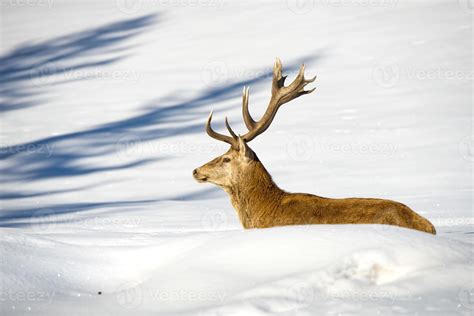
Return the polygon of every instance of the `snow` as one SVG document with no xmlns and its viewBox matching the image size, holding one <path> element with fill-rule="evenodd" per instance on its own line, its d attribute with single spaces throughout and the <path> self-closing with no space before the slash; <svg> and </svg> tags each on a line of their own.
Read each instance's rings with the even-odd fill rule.
<svg viewBox="0 0 474 316">
<path fill-rule="evenodd" d="M 474 308 L 472 177 L 472 9 L 467 1 L 333 0 L 263 2 L 197 1 L 7 1 L 1 3 L 0 72 L 0 169 L 1 175 L 0 200 L 0 310 L 2 315 L 201 315 L 399 315 L 472 315 Z M 263 112 L 270 93 L 271 67 L 277 55 L 291 78 L 304 61 L 307 75 L 317 74 L 316 92 L 283 106 L 269 130 L 250 144 L 278 184 L 287 191 L 312 193 L 332 197 L 378 197 L 400 201 L 432 221 L 438 232 L 436 236 L 394 227 L 374 225 L 299 226 L 243 231 L 225 193 L 210 185 L 195 183 L 190 171 L 228 149 L 205 135 L 203 125 L 212 108 L 216 129 L 223 130 L 224 115 L 238 132 L 245 132 L 240 109 L 242 87 L 250 86 L 250 111 L 256 118 Z"/>
</svg>

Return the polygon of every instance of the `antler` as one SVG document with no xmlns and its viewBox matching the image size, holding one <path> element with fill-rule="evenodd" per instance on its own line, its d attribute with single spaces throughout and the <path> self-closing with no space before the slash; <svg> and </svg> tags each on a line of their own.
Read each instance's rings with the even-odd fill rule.
<svg viewBox="0 0 474 316">
<path fill-rule="evenodd" d="M 238 147 L 238 141 L 237 136 L 233 131 L 229 125 L 227 117 L 225 119 L 225 125 L 232 137 L 227 136 L 216 132 L 212 129 L 211 124 L 212 117 L 213 113 L 213 111 L 211 111 L 206 124 L 206 131 L 209 136 L 217 140 L 219 140 L 225 142 L 229 144 L 233 147 L 237 149 Z"/>
<path fill-rule="evenodd" d="M 253 120 L 248 110 L 248 89 L 244 90 L 243 101 L 243 108 L 242 106 L 244 121 L 249 131 L 249 132 L 242 136 L 245 141 L 249 142 L 262 133 L 270 126 L 280 106 L 302 95 L 313 92 L 315 88 L 308 90 L 304 90 L 304 86 L 316 80 L 316 76 L 310 79 L 304 79 L 304 73 L 305 65 L 301 65 L 298 75 L 292 83 L 285 87 L 284 83 L 287 76 L 282 76 L 282 65 L 280 59 L 277 58 L 273 70 L 272 93 L 268 107 L 261 119 L 257 122 Z"/>
<path fill-rule="evenodd" d="M 270 126 L 280 106 L 302 95 L 313 92 L 315 88 L 308 90 L 304 90 L 304 86 L 316 80 L 316 76 L 310 79 L 304 79 L 304 63 L 300 68 L 298 75 L 292 83 L 285 87 L 284 83 L 287 76 L 282 76 L 282 66 L 281 61 L 277 58 L 273 69 L 272 92 L 271 98 L 267 109 L 261 119 L 257 123 L 251 116 L 248 109 L 249 95 L 249 87 L 244 87 L 243 91 L 242 110 L 244 121 L 249 131 L 245 135 L 241 136 L 247 143 L 262 133 Z M 231 128 L 226 117 L 225 122 L 227 128 L 231 136 L 222 135 L 211 129 L 212 112 L 211 110 L 206 126 L 206 131 L 211 137 L 229 144 L 234 148 L 238 148 L 238 137 Z"/>
</svg>

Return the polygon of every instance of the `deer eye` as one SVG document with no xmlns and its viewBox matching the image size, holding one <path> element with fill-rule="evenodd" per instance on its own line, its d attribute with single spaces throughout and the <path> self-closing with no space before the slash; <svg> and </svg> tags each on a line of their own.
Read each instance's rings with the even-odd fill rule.
<svg viewBox="0 0 474 316">
<path fill-rule="evenodd" d="M 230 158 L 226 157 L 224 159 L 223 157 L 223 162 L 226 163 L 230 162 L 232 160 Z"/>
</svg>

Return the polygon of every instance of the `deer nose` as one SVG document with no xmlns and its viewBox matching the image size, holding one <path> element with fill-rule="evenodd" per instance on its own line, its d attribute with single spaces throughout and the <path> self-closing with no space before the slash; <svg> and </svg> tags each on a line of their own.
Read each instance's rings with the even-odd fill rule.
<svg viewBox="0 0 474 316">
<path fill-rule="evenodd" d="M 194 169 L 192 173 L 194 174 L 192 175 L 196 175 L 197 173 L 197 169 Z"/>
</svg>

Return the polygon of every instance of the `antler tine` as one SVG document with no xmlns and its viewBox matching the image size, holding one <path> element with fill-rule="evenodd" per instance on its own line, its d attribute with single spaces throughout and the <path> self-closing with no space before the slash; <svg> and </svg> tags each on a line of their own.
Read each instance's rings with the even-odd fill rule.
<svg viewBox="0 0 474 316">
<path fill-rule="evenodd" d="M 242 110 L 242 111 L 244 122 L 248 129 L 251 130 L 255 128 L 256 122 L 251 116 L 249 112 L 248 104 L 249 100 L 249 87 L 244 87 L 243 90 Z"/>
<path fill-rule="evenodd" d="M 216 132 L 212 129 L 211 124 L 212 117 L 213 113 L 213 111 L 211 111 L 206 124 L 206 131 L 209 136 L 217 140 L 225 142 L 229 144 L 233 147 L 238 149 L 238 143 L 234 137 L 235 135 L 230 127 L 226 117 L 226 126 L 233 137 L 230 137 Z"/>
<path fill-rule="evenodd" d="M 304 76 L 305 65 L 303 63 L 301 66 L 298 74 L 292 83 L 285 87 L 284 84 L 286 76 L 282 76 L 282 65 L 280 60 L 278 57 L 275 62 L 273 70 L 272 91 L 272 95 L 267 109 L 261 119 L 257 122 L 253 121 L 248 111 L 248 90 L 246 97 L 244 92 L 243 111 L 244 121 L 249 130 L 249 132 L 242 136 L 245 141 L 250 141 L 265 131 L 269 127 L 275 116 L 280 106 L 302 95 L 313 92 L 315 88 L 308 90 L 304 90 L 304 87 L 308 84 L 314 81 L 316 77 L 309 79 L 305 79 Z"/>
<path fill-rule="evenodd" d="M 229 121 L 228 123 L 228 119 L 229 118 L 225 117 L 225 124 L 227 129 L 231 135 L 234 140 L 238 138 L 238 137 L 234 132 L 230 126 Z"/>
<path fill-rule="evenodd" d="M 305 65 L 303 64 L 302 64 L 299 71 L 297 76 L 293 82 L 287 87 L 285 87 L 289 90 L 296 90 L 299 92 L 303 92 L 303 88 L 308 84 L 315 81 L 316 77 L 316 76 L 310 79 L 305 79 L 304 76 Z"/>
</svg>

